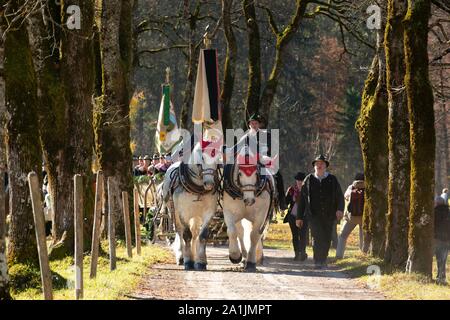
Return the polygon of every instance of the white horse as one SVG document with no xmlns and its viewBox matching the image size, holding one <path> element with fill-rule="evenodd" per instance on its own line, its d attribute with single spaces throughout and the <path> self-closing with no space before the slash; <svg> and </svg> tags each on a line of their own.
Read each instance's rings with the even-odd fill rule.
<svg viewBox="0 0 450 320">
<path fill-rule="evenodd" d="M 178 162 L 172 165 L 166 173 L 163 186 L 163 190 L 164 200 L 175 222 L 175 227 L 177 235 L 174 244 L 174 249 L 176 256 L 176 262 L 181 265 L 183 262 L 186 270 L 206 270 L 207 261 L 206 254 L 206 244 L 208 233 L 208 223 L 217 210 L 218 193 L 217 190 L 219 182 L 217 169 L 218 165 L 221 160 L 221 152 L 205 152 L 205 146 L 203 141 L 202 144 L 197 144 L 190 155 L 188 163 Z"/>
<path fill-rule="evenodd" d="M 268 224 L 272 207 L 273 191 L 274 181 L 271 175 L 261 176 L 261 167 L 258 163 L 257 157 L 252 156 L 249 152 L 248 148 L 244 146 L 237 158 L 236 164 L 226 165 L 224 172 L 224 191 L 223 209 L 229 240 L 229 258 L 231 262 L 236 264 L 243 261 L 245 270 L 250 271 L 255 271 L 257 262 L 262 259 L 262 236 Z"/>
</svg>

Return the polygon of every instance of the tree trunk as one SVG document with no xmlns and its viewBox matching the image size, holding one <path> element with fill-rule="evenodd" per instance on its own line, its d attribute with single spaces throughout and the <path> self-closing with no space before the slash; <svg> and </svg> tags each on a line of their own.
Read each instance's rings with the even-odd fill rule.
<svg viewBox="0 0 450 320">
<path fill-rule="evenodd" d="M 48 35 L 52 26 L 44 24 L 43 15 L 57 22 L 61 21 L 60 13 L 51 3 L 50 12 L 37 12 L 30 16 L 28 30 L 30 37 L 30 44 L 37 77 L 39 107 L 38 114 L 40 134 L 43 147 L 43 151 L 49 183 L 48 188 L 53 210 L 53 243 L 60 241 L 64 232 L 69 227 L 63 227 L 68 221 L 68 217 L 72 212 L 67 206 L 72 198 L 69 193 L 65 192 L 65 188 L 70 187 L 72 179 L 69 172 L 65 174 L 63 169 L 64 151 L 67 134 L 67 122 L 65 94 L 59 71 L 59 47 L 54 53 L 52 47 L 53 43 Z M 64 183 L 64 179 L 69 180 Z"/>
<path fill-rule="evenodd" d="M 268 125 L 271 112 L 271 107 L 277 90 L 279 77 L 284 64 L 284 58 L 286 49 L 290 41 L 298 30 L 307 6 L 307 1 L 303 0 L 297 0 L 295 13 L 293 15 L 290 22 L 284 30 L 276 35 L 277 39 L 275 48 L 276 52 L 275 59 L 270 76 L 265 85 L 262 95 L 260 105 L 262 115 L 266 120 Z M 278 31 L 273 20 L 272 22 L 275 27 L 274 33 Z"/>
<path fill-rule="evenodd" d="M 38 131 L 37 112 L 36 80 L 26 27 L 26 22 L 18 22 L 7 32 L 5 42 L 5 57 L 4 70 L 7 119 L 6 133 L 7 139 L 7 159 L 9 174 L 10 209 L 11 221 L 9 231 L 8 258 L 8 264 L 23 263 L 38 266 L 38 259 L 31 202 L 27 180 L 28 173 L 34 171 L 40 175 L 42 157 Z M 19 1 L 12 1 L 12 9 L 17 9 L 23 4 Z"/>
<path fill-rule="evenodd" d="M 52 199 L 53 211 L 53 240 L 50 250 L 50 257 L 54 259 L 73 253 L 74 248 L 73 203 L 73 176 L 78 173 L 84 175 L 85 247 L 90 247 L 93 213 L 93 176 L 91 170 L 93 143 L 92 116 L 92 97 L 94 90 L 93 50 L 91 37 L 92 33 L 94 4 L 80 5 L 81 1 L 66 1 L 63 8 L 52 2 L 48 6 L 49 10 L 40 11 L 30 16 L 31 21 L 29 31 L 34 60 L 37 67 L 40 129 L 49 180 L 49 192 Z M 67 6 L 78 5 L 81 10 L 81 29 L 67 30 L 56 34 L 56 38 L 49 37 L 53 29 L 60 30 L 54 23 L 65 26 Z M 61 45 L 54 49 L 55 42 Z"/>
<path fill-rule="evenodd" d="M 187 76 L 183 96 L 183 100 L 180 115 L 180 127 L 190 131 L 192 126 L 189 114 L 193 101 L 195 78 L 197 68 L 200 44 L 195 44 L 194 36 L 201 3 L 197 2 L 196 8 L 192 14 L 190 10 L 190 0 L 184 0 L 184 17 L 188 24 L 188 51 L 187 72 Z"/>
<path fill-rule="evenodd" d="M 443 188 L 448 188 L 448 168 L 447 164 L 448 158 L 448 147 L 449 149 L 448 140 L 447 115 L 445 94 L 444 89 L 444 77 L 443 68 L 441 68 L 440 73 L 440 84 L 442 95 L 441 102 L 437 106 L 437 111 L 435 114 L 437 118 L 436 123 L 436 159 L 435 163 L 436 165 L 435 174 L 436 180 L 435 193 L 440 194 Z"/>
<path fill-rule="evenodd" d="M 372 64 L 364 89 L 360 116 L 356 124 L 359 135 L 364 162 L 366 194 L 363 218 L 364 240 L 364 248 L 365 252 L 369 251 L 374 256 L 383 257 L 384 253 L 385 229 L 385 219 L 387 210 L 388 164 L 388 152 L 387 129 L 388 112 L 386 95 L 384 65 L 381 53 L 379 51 Z"/>
<path fill-rule="evenodd" d="M 54 199 L 55 214 L 53 232 L 53 242 L 50 254 L 52 259 L 73 253 L 74 247 L 73 192 L 73 175 L 78 174 L 83 174 L 84 191 L 85 233 L 90 235 L 93 217 L 93 202 L 94 198 L 92 169 L 93 141 L 92 119 L 93 115 L 92 98 L 94 91 L 95 77 L 94 72 L 93 30 L 94 4 L 81 1 L 72 0 L 64 2 L 60 18 L 64 25 L 68 18 L 66 14 L 68 7 L 72 5 L 80 6 L 81 12 L 81 29 L 65 30 L 61 34 L 60 58 L 57 77 L 60 81 L 65 99 L 63 109 L 60 104 L 52 106 L 61 113 L 61 121 L 65 134 L 62 138 L 63 144 L 61 149 L 53 150 L 51 158 L 56 160 L 49 160 L 49 177 L 50 193 Z M 85 236 L 86 241 L 85 245 L 89 245 L 90 236 Z"/>
<path fill-rule="evenodd" d="M 115 217 L 116 231 L 118 235 L 124 235 L 124 228 L 120 197 L 122 191 L 126 191 L 131 195 L 132 187 L 132 158 L 130 146 L 130 133 L 129 106 L 131 94 L 130 81 L 130 74 L 132 50 L 132 2 L 117 0 L 105 0 L 100 2 L 102 6 L 101 22 L 101 44 L 103 75 L 103 95 L 96 116 L 96 153 L 105 176 L 105 180 L 110 177 L 115 181 L 119 195 L 113 205 L 113 211 L 117 214 Z"/>
<path fill-rule="evenodd" d="M 389 115 L 388 123 L 389 143 L 389 177 L 388 206 L 385 261 L 396 269 L 404 270 L 408 255 L 408 225 L 409 203 L 409 192 L 404 192 L 410 188 L 410 147 L 408 110 L 404 80 L 405 72 L 403 38 L 404 31 L 402 22 L 405 16 L 407 8 L 407 0 L 390 0 L 388 6 L 388 18 L 385 36 L 386 68 Z"/>
<path fill-rule="evenodd" d="M 224 33 L 227 45 L 227 49 L 225 61 L 223 87 L 220 98 L 222 106 L 222 119 L 223 129 L 232 129 L 233 127 L 231 112 L 231 102 L 235 80 L 237 49 L 236 39 L 232 29 L 231 12 L 233 4 L 233 0 L 222 0 L 222 14 Z"/>
<path fill-rule="evenodd" d="M 433 227 L 434 217 L 433 206 L 434 184 L 435 136 L 433 101 L 433 93 L 429 79 L 427 46 L 428 32 L 428 25 L 431 4 L 429 0 L 408 0 L 408 10 L 405 20 L 405 37 L 404 41 L 405 49 L 406 73 L 405 80 L 410 118 L 411 153 L 411 182 L 410 205 L 409 253 L 407 267 L 407 272 L 417 272 L 431 278 L 432 274 L 433 240 Z"/>
<path fill-rule="evenodd" d="M 260 38 L 259 29 L 256 16 L 255 4 L 255 0 L 243 0 L 243 9 L 246 21 L 248 40 L 248 89 L 245 107 L 245 129 L 248 117 L 254 113 L 259 111 L 261 90 L 261 57 Z"/>
<path fill-rule="evenodd" d="M 5 202 L 6 196 L 4 188 L 5 183 L 6 161 L 5 129 L 4 131 L 6 110 L 5 101 L 5 85 L 3 75 L 4 45 L 2 38 L 0 36 L 0 300 L 10 300 L 11 298 L 9 291 L 9 285 L 8 268 L 6 252 L 6 238 L 7 234 L 6 221 L 6 204 Z M 3 34 L 3 29 L 0 24 L 0 33 Z"/>
</svg>

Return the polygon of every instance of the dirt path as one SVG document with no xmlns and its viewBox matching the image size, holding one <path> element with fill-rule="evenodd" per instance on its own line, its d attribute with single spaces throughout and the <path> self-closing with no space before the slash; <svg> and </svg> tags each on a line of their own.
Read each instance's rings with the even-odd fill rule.
<svg viewBox="0 0 450 320">
<path fill-rule="evenodd" d="M 207 250 L 208 260 L 208 271 L 184 271 L 182 266 L 178 266 L 174 264 L 162 264 L 153 266 L 151 274 L 143 280 L 137 291 L 128 297 L 138 299 L 206 299 L 210 300 L 217 299 L 223 300 L 230 299 L 279 300 L 338 299 L 385 299 L 381 294 L 361 286 L 355 281 L 350 279 L 343 273 L 330 266 L 325 270 L 314 270 L 311 258 L 304 262 L 293 262 L 292 253 L 285 250 L 265 249 L 265 257 L 264 266 L 259 266 L 257 273 L 247 273 L 242 271 L 240 265 L 232 265 L 228 258 L 228 249 L 224 247 L 217 247 L 209 246 Z"/>
</svg>

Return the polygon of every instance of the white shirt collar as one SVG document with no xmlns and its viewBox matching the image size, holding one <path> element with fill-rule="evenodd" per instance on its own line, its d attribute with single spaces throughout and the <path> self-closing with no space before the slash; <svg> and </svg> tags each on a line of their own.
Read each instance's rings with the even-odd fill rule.
<svg viewBox="0 0 450 320">
<path fill-rule="evenodd" d="M 326 178 L 329 174 L 326 170 L 324 174 L 322 177 L 319 177 L 315 172 L 314 175 L 319 181 L 321 181 Z"/>
</svg>

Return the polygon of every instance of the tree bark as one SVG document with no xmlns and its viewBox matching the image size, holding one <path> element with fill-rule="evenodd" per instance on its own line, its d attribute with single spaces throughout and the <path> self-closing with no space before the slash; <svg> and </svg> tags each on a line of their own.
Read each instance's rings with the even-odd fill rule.
<svg viewBox="0 0 450 320">
<path fill-rule="evenodd" d="M 231 11 L 233 4 L 233 0 L 222 0 L 222 14 L 224 33 L 227 45 L 227 49 L 225 61 L 223 87 L 220 98 L 222 106 L 222 119 L 223 129 L 232 129 L 233 127 L 230 106 L 231 108 L 231 101 L 235 80 L 237 49 L 236 39 L 232 28 L 231 15 Z"/>
<path fill-rule="evenodd" d="M 29 30 L 32 50 L 38 76 L 38 86 L 40 130 L 49 181 L 49 190 L 53 207 L 53 239 L 49 254 L 52 259 L 74 253 L 73 188 L 73 175 L 78 174 L 84 175 L 85 233 L 85 248 L 90 247 L 93 207 L 93 178 L 91 166 L 92 161 L 93 141 L 92 116 L 93 118 L 92 97 L 94 90 L 94 58 L 92 41 L 94 7 L 93 3 L 81 4 L 82 1 L 65 1 L 62 8 L 54 2 L 49 3 L 48 10 L 37 12 L 29 17 L 31 21 Z M 51 23 L 59 24 L 65 28 L 68 17 L 66 16 L 67 8 L 72 5 L 78 5 L 81 10 L 81 30 L 64 29 L 53 37 L 53 29 L 60 31 L 60 27 Z"/>
<path fill-rule="evenodd" d="M 102 7 L 101 22 L 101 45 L 103 73 L 103 95 L 96 114 L 96 125 L 95 129 L 96 141 L 96 151 L 100 166 L 104 173 L 106 180 L 110 177 L 114 180 L 119 192 L 118 196 L 113 204 L 113 210 L 116 214 L 115 219 L 117 234 L 123 236 L 124 232 L 120 196 L 122 191 L 132 193 L 132 178 L 131 174 L 132 164 L 132 158 L 130 146 L 130 122 L 129 118 L 131 91 L 130 72 L 132 64 L 132 1 L 110 0 L 100 2 Z"/>
<path fill-rule="evenodd" d="M 180 127 L 190 131 L 192 126 L 189 115 L 192 106 L 194 93 L 195 79 L 201 43 L 195 44 L 194 37 L 197 22 L 200 12 L 201 2 L 197 2 L 195 10 L 191 14 L 190 7 L 190 0 L 184 0 L 184 18 L 186 19 L 188 26 L 188 47 L 187 76 L 183 96 L 183 100 L 180 115 Z"/>
<path fill-rule="evenodd" d="M 276 92 L 278 85 L 280 74 L 283 67 L 285 58 L 284 58 L 286 49 L 290 41 L 298 30 L 307 6 L 307 1 L 303 0 L 297 0 L 295 12 L 292 17 L 290 22 L 283 31 L 279 32 L 278 31 L 272 18 L 273 28 L 277 38 L 275 47 L 276 51 L 275 60 L 269 78 L 266 83 L 262 93 L 260 105 L 261 110 L 261 114 L 266 120 L 268 125 L 271 108 Z"/>
<path fill-rule="evenodd" d="M 385 224 L 387 208 L 388 166 L 388 154 L 387 125 L 388 115 L 387 100 L 387 96 L 385 84 L 385 66 L 383 60 L 383 54 L 379 51 L 374 59 L 367 79 L 365 83 L 362 99 L 361 113 L 356 125 L 359 135 L 364 163 L 366 195 L 363 218 L 364 240 L 364 251 L 376 257 L 383 257 L 384 253 L 385 231 Z"/>
<path fill-rule="evenodd" d="M 448 147 L 449 149 L 448 140 L 447 115 L 445 94 L 444 83 L 445 83 L 444 76 L 443 67 L 440 70 L 440 84 L 442 95 L 441 101 L 437 106 L 437 112 L 435 112 L 435 116 L 437 116 L 436 125 L 436 158 L 435 165 L 436 163 L 435 174 L 436 180 L 435 193 L 440 194 L 444 188 L 448 188 L 448 164 L 447 166 L 448 158 Z"/>
<path fill-rule="evenodd" d="M 407 9 L 407 0 L 390 0 L 388 4 L 388 18 L 385 35 L 386 70 L 389 114 L 388 125 L 389 143 L 389 173 L 388 206 L 385 261 L 394 268 L 404 270 L 408 255 L 408 226 L 409 204 L 409 192 L 404 192 L 410 188 L 410 146 L 408 110 L 404 80 L 405 72 L 403 40 L 404 31 L 402 23 Z"/>
<path fill-rule="evenodd" d="M 409 234 L 409 253 L 407 267 L 407 272 L 417 272 L 431 278 L 432 274 L 433 240 L 433 228 L 434 216 L 433 207 L 434 185 L 435 135 L 433 101 L 433 94 L 431 85 L 429 80 L 427 43 L 428 35 L 428 23 L 430 15 L 431 5 L 429 0 L 408 0 L 408 9 L 405 19 L 405 36 L 404 40 L 406 69 L 405 81 L 407 93 L 408 107 L 410 118 L 411 154 L 411 174 Z"/>
<path fill-rule="evenodd" d="M 246 22 L 248 41 L 248 88 L 245 109 L 245 121 L 244 126 L 247 127 L 246 122 L 251 115 L 259 111 L 260 106 L 261 84 L 261 50 L 259 29 L 256 16 L 255 1 L 253 0 L 243 0 L 243 9 Z"/>
<path fill-rule="evenodd" d="M 6 124 L 7 150 L 7 159 L 9 174 L 9 192 L 11 221 L 9 231 L 8 258 L 8 264 L 22 263 L 38 266 L 38 259 L 31 202 L 27 180 L 28 172 L 35 171 L 40 175 L 42 158 L 37 119 L 37 89 L 33 63 L 26 26 L 26 21 L 18 21 L 6 32 L 4 70 L 7 126 Z M 16 10 L 23 5 L 23 1 L 12 1 L 10 9 Z"/>
<path fill-rule="evenodd" d="M 5 99 L 5 84 L 3 75 L 4 47 L 3 39 L 0 36 L 0 300 L 10 300 L 11 298 L 9 290 L 9 283 L 8 268 L 6 252 L 6 238 L 7 234 L 6 221 L 6 196 L 4 188 L 5 183 L 6 161 L 5 129 L 4 131 L 6 110 Z M 0 34 L 3 34 L 3 29 L 0 21 Z"/>
<path fill-rule="evenodd" d="M 60 68 L 58 75 L 64 90 L 65 104 L 62 121 L 65 131 L 63 148 L 56 151 L 58 161 L 55 169 L 57 182 L 50 186 L 50 193 L 54 196 L 55 214 L 55 224 L 53 230 L 53 242 L 50 254 L 52 258 L 57 258 L 74 252 L 73 188 L 73 176 L 81 173 L 84 177 L 85 233 L 87 234 L 92 225 L 94 191 L 93 190 L 92 160 L 94 139 L 92 126 L 93 120 L 93 110 L 92 97 L 94 90 L 95 77 L 94 72 L 93 30 L 94 20 L 94 3 L 85 3 L 80 0 L 71 0 L 64 2 L 60 12 L 63 25 L 67 20 L 66 12 L 69 6 L 75 5 L 81 8 L 81 28 L 72 30 L 64 29 L 61 35 L 60 58 L 59 62 Z M 90 236 L 85 236 L 85 240 L 89 240 Z M 53 108 L 61 108 L 59 104 Z M 89 247 L 88 241 L 84 244 Z"/>
</svg>

